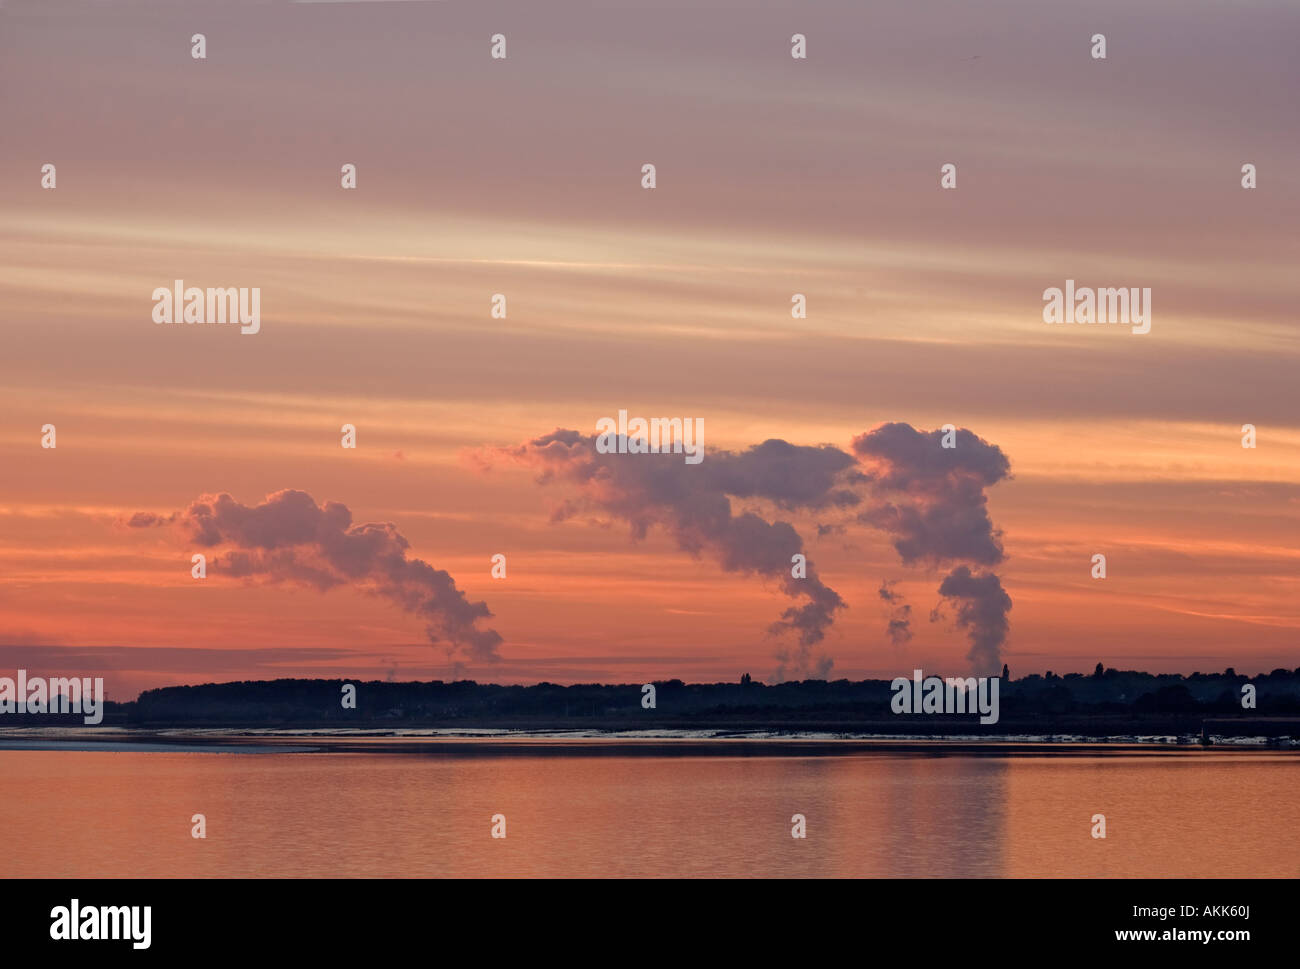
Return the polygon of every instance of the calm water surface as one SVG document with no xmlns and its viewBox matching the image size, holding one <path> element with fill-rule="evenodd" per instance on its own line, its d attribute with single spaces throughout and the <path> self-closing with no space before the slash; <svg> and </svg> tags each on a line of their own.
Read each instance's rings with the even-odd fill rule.
<svg viewBox="0 0 1300 969">
<path fill-rule="evenodd" d="M 643 875 L 795 876 L 1300 876 L 1300 756 L 1286 752 L 1197 750 L 1036 756 L 891 751 L 825 756 L 589 756 L 565 752 L 446 755 L 378 752 L 275 753 L 0 750 L 0 830 L 5 840 L 0 876 Z M 207 817 L 207 840 L 192 839 L 190 817 L 199 812 Z M 807 840 L 789 836 L 794 813 L 807 816 Z M 1091 816 L 1106 815 L 1108 838 L 1090 838 Z M 507 838 L 490 838 L 491 817 L 506 815 Z"/>
</svg>

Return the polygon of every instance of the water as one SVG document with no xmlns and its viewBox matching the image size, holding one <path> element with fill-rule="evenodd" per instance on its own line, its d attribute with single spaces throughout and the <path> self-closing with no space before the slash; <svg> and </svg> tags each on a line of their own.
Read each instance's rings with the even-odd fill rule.
<svg viewBox="0 0 1300 969">
<path fill-rule="evenodd" d="M 608 875 L 748 876 L 1295 876 L 1300 874 L 1300 756 L 1287 752 L 1203 750 L 992 754 L 956 752 L 938 746 L 830 755 L 675 755 L 663 744 L 639 754 L 599 753 L 598 740 L 567 749 L 501 745 L 480 749 L 468 740 L 454 754 L 351 750 L 317 753 L 99 750 L 0 750 L 1 876 L 581 876 Z M 808 839 L 791 838 L 791 815 L 806 815 Z M 192 814 L 207 816 L 207 840 L 191 838 Z M 506 815 L 506 839 L 489 837 L 494 814 Z M 1106 815 L 1107 839 L 1091 838 L 1092 817 Z"/>
</svg>

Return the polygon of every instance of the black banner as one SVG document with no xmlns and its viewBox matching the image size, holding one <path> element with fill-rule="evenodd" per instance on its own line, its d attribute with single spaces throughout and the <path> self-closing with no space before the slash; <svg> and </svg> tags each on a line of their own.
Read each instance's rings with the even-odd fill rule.
<svg viewBox="0 0 1300 969">
<path fill-rule="evenodd" d="M 1172 880 L 731 880 L 266 880 L 29 880 L 8 882 L 10 900 L 0 916 L 6 953 L 59 958 L 169 959 L 280 952 L 325 959 L 428 947 L 450 958 L 455 951 L 541 957 L 545 950 L 684 958 L 689 950 L 767 953 L 782 949 L 819 959 L 846 944 L 851 951 L 907 953 L 907 958 L 1006 957 L 1009 952 L 1138 952 L 1177 959 L 1200 951 L 1231 960 L 1291 936 L 1285 915 L 1295 907 L 1292 881 Z"/>
</svg>

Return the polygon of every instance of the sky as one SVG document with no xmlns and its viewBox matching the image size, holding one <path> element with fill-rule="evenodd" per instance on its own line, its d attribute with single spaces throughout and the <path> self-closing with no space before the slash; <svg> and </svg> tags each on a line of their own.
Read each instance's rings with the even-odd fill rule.
<svg viewBox="0 0 1300 969">
<path fill-rule="evenodd" d="M 1299 8 L 1283 2 L 902 3 L 29 2 L 7 0 L 0 18 L 0 668 L 103 676 L 114 699 L 166 684 L 293 676 L 551 682 L 877 677 L 966 671 L 982 626 L 1013 675 L 1108 666 L 1175 672 L 1296 667 L 1300 626 L 1300 336 L 1297 332 Z M 696 467 L 625 455 L 608 487 L 582 478 L 597 420 L 619 412 L 704 420 L 706 459 Z M 1151 288 L 1152 329 L 1045 324 L 1042 292 L 1070 278 L 1082 286 Z M 152 294 L 178 278 L 195 287 L 260 287 L 262 329 L 154 324 Z M 898 546 L 911 534 L 890 511 L 920 512 L 934 528 L 973 526 L 986 546 L 907 557 Z M 288 506 L 325 520 L 346 505 L 336 542 L 251 535 Z M 943 466 L 874 446 L 901 424 L 932 444 L 947 423 L 964 435 Z M 798 546 L 815 571 L 802 587 L 750 555 L 749 540 Z M 972 616 L 977 600 L 939 591 L 963 565 L 974 582 L 993 574 L 1010 607 Z M 772 629 L 816 587 L 839 599 L 813 627 Z M 845 465 L 815 498 L 803 493 L 804 463 L 828 457 Z M 560 428 L 586 439 L 554 465 L 542 444 Z M 217 557 L 207 579 L 191 578 L 192 553 Z M 225 492 L 229 517 L 194 511 Z M 791 457 L 753 449 L 772 439 L 795 447 Z M 807 36 L 807 59 L 790 57 L 792 34 Z M 957 188 L 940 188 L 943 164 L 957 166 Z M 341 165 L 356 165 L 357 188 L 341 188 Z M 357 448 L 340 447 L 342 424 L 357 427 Z M 793 293 L 806 295 L 807 319 L 791 317 Z M 494 33 L 506 35 L 506 59 L 489 56 Z M 906 603 L 908 638 L 888 635 Z M 506 319 L 490 315 L 493 293 L 507 296 Z M 1108 39 L 1104 61 L 1089 55 L 1096 32 Z M 57 426 L 57 448 L 40 446 L 45 423 Z M 202 32 L 207 58 L 191 57 L 191 35 Z"/>
</svg>

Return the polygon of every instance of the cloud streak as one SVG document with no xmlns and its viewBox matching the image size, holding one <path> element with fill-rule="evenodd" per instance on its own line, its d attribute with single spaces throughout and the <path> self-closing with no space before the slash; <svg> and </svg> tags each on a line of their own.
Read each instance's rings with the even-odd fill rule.
<svg viewBox="0 0 1300 969">
<path fill-rule="evenodd" d="M 709 556 L 728 572 L 759 575 L 778 582 L 784 594 L 795 601 L 768 630 L 775 634 L 792 633 L 798 645 L 779 648 L 776 678 L 826 676 L 833 661 L 812 653 L 846 603 L 807 562 L 805 575 L 791 574 L 795 556 L 805 555 L 803 539 L 793 524 L 778 517 L 781 512 L 813 514 L 836 523 L 814 523 L 818 535 L 841 532 L 851 523 L 889 533 L 904 564 L 934 567 L 956 563 L 990 566 L 1003 560 L 1001 536 L 988 515 L 986 488 L 1009 476 L 1010 464 L 1001 450 L 964 429 L 919 431 L 904 423 L 889 423 L 853 438 L 850 452 L 830 445 L 804 446 L 773 438 L 740 451 L 710 450 L 703 463 L 688 466 L 671 454 L 604 454 L 595 447 L 597 436 L 560 428 L 514 447 L 481 449 L 472 456 L 484 468 L 508 461 L 537 471 L 539 483 L 563 482 L 578 493 L 564 499 L 552 517 L 557 521 L 588 513 L 608 515 L 629 525 L 634 540 L 643 539 L 653 527 L 665 530 L 681 549 L 697 557 Z M 972 574 L 950 573 L 940 594 L 958 603 L 958 621 L 972 639 L 972 662 L 997 655 L 1006 633 L 1009 601 L 993 573 Z M 911 608 L 885 582 L 878 594 L 892 606 L 887 633 L 896 646 L 911 639 Z"/>
<path fill-rule="evenodd" d="M 913 634 L 910 627 L 911 615 L 911 606 L 905 602 L 903 595 L 892 590 L 893 582 L 884 581 L 878 591 L 878 596 L 890 606 L 887 633 L 893 645 L 902 646 L 911 640 Z"/>
<path fill-rule="evenodd" d="M 938 593 L 956 609 L 956 624 L 967 632 L 971 645 L 968 655 L 973 671 L 980 676 L 997 676 L 1002 662 L 1001 648 L 1009 629 L 1007 614 L 1013 603 L 1003 589 L 999 577 L 991 572 L 973 573 L 966 565 L 955 568 L 941 583 Z"/>
<path fill-rule="evenodd" d="M 1004 557 L 1001 531 L 995 528 L 988 513 L 986 488 L 1010 476 L 1010 463 L 1003 451 L 965 429 L 920 431 L 904 423 L 888 423 L 855 438 L 852 443 L 873 498 L 858 514 L 858 521 L 878 527 L 893 536 L 895 548 L 905 564 L 922 564 L 932 568 L 956 562 L 988 567 L 1000 563 Z M 992 571 L 974 572 L 965 564 L 959 564 L 943 579 L 938 593 L 956 609 L 956 624 L 966 632 L 971 645 L 968 657 L 977 675 L 996 675 L 1001 661 L 1001 649 L 1009 630 L 1008 613 L 1013 603 Z M 891 637 L 911 629 L 895 626 L 901 617 L 891 616 L 889 630 Z M 935 609 L 930 618 L 937 619 L 942 610 Z"/>
<path fill-rule="evenodd" d="M 813 656 L 812 647 L 822 641 L 837 612 L 846 606 L 840 595 L 822 581 L 811 561 L 800 578 L 793 573 L 797 554 L 806 557 L 803 539 L 791 523 L 734 507 L 737 500 L 764 501 L 778 510 L 818 510 L 851 507 L 862 499 L 842 481 L 854 458 L 837 448 L 800 446 L 773 439 L 738 452 L 712 450 L 701 464 L 687 465 L 674 455 L 601 453 L 595 448 L 596 435 L 561 428 L 515 447 L 478 451 L 479 463 L 489 466 L 504 459 L 537 470 L 540 483 L 560 480 L 578 488 L 579 497 L 566 500 L 553 517 L 558 521 L 593 509 L 628 523 L 634 540 L 642 540 L 653 526 L 664 529 L 688 554 L 713 558 L 726 572 L 760 575 L 777 582 L 786 596 L 803 602 L 790 606 L 768 630 L 775 634 L 793 633 L 798 646 L 781 650 L 777 677 L 826 675 L 833 663 L 828 656 Z"/>
<path fill-rule="evenodd" d="M 211 570 L 246 579 L 301 584 L 323 591 L 345 586 L 384 598 L 425 622 L 428 639 L 476 661 L 497 661 L 501 635 L 478 625 L 493 616 L 484 602 L 469 602 L 450 574 L 408 554 L 409 544 L 392 523 L 353 524 L 349 507 L 333 500 L 319 504 L 305 491 L 287 489 L 273 493 L 257 505 L 245 505 L 226 493 L 198 497 L 185 511 L 163 516 L 147 512 L 134 513 L 124 524 L 134 528 L 170 526 L 178 530 L 185 540 L 200 548 L 222 550 L 208 563 Z"/>
</svg>

